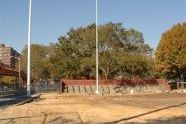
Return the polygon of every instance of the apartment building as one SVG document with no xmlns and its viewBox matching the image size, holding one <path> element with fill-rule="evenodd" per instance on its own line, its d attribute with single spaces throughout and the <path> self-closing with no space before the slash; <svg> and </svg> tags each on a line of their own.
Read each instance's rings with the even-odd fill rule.
<svg viewBox="0 0 186 124">
<path fill-rule="evenodd" d="M 20 54 L 15 50 L 11 47 L 8 47 L 3 44 L 0 44 L 0 62 L 10 67 L 15 68 L 16 60 L 17 58 Z"/>
</svg>

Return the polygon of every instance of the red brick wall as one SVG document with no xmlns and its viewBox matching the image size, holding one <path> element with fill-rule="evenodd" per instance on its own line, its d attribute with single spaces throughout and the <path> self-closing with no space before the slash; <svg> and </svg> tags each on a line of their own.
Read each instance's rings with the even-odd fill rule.
<svg viewBox="0 0 186 124">
<path fill-rule="evenodd" d="M 19 71 L 15 69 L 8 67 L 4 66 L 6 65 L 0 64 L 0 75 L 7 76 L 13 76 L 18 77 L 19 75 Z M 21 71 L 21 76 L 23 80 L 26 80 L 27 76 L 26 78 L 26 73 L 23 71 Z"/>
<path fill-rule="evenodd" d="M 112 79 L 110 80 L 99 80 L 99 84 L 104 85 L 128 85 L 132 86 L 139 85 L 161 85 L 159 84 L 163 85 L 166 90 L 170 90 L 170 86 L 168 84 L 165 79 L 135 79 L 129 80 L 125 79 L 121 80 Z M 97 80 L 61 80 L 61 82 L 62 82 L 66 85 L 95 85 L 96 81 Z"/>
<path fill-rule="evenodd" d="M 166 90 L 169 91 L 171 90 L 171 87 L 166 80 L 167 79 L 156 79 L 158 83 L 159 84 L 163 85 Z"/>
</svg>

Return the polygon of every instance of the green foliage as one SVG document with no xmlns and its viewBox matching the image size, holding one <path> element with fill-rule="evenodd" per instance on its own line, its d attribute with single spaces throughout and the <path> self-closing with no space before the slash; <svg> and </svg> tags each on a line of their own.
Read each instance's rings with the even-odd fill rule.
<svg viewBox="0 0 186 124">
<path fill-rule="evenodd" d="M 10 76 L 1 76 L 0 79 L 0 83 L 7 84 L 12 84 L 16 83 L 17 79 L 16 77 Z"/>
<path fill-rule="evenodd" d="M 142 33 L 133 29 L 127 30 L 123 28 L 121 23 L 110 23 L 99 26 L 99 68 L 100 76 L 103 78 L 112 78 L 121 77 L 121 73 L 118 72 L 124 72 L 131 76 L 129 77 L 135 76 L 144 77 L 149 76 L 152 69 L 152 64 L 149 65 L 151 58 L 146 55 L 152 51 L 148 45 L 144 43 L 143 37 Z M 95 42 L 95 24 L 93 24 L 88 26 L 75 29 L 71 29 L 67 34 L 67 36 L 61 36 L 58 43 L 52 45 L 54 53 L 51 58 L 52 65 L 57 65 L 56 68 L 60 68 L 58 71 L 60 76 L 64 78 L 78 78 L 84 76 L 87 78 L 95 78 L 95 47 L 96 49 Z M 127 60 L 130 62 L 122 62 L 122 60 Z M 124 67 L 128 67 L 125 70 Z"/>
<path fill-rule="evenodd" d="M 81 27 L 76 29 L 71 29 L 66 35 L 58 37 L 58 42 L 54 44 L 50 44 L 48 47 L 41 45 L 33 44 L 31 51 L 31 64 L 32 78 L 36 80 L 50 78 L 62 78 L 71 79 L 88 78 L 90 79 L 95 78 L 96 66 L 96 46 L 95 42 L 96 38 L 95 36 L 96 30 L 95 24 L 92 24 L 85 27 Z M 122 78 L 143 77 L 147 77 L 152 75 L 153 66 L 151 57 L 147 55 L 153 51 L 146 43 L 145 45 L 142 33 L 133 29 L 128 30 L 122 27 L 122 23 L 109 23 L 107 24 L 101 25 L 98 27 L 99 31 L 99 42 L 98 46 L 99 50 L 99 74 L 100 78 Z M 21 60 L 26 70 L 27 49 L 26 47 L 22 53 L 23 55 Z"/>
<path fill-rule="evenodd" d="M 181 78 L 181 75 L 185 76 L 186 74 L 186 23 L 180 24 L 179 22 L 178 24 L 173 26 L 171 29 L 164 32 L 162 36 L 159 44 L 156 51 L 156 64 L 158 72 L 165 75 L 166 78 Z"/>
<path fill-rule="evenodd" d="M 49 50 L 48 50 L 49 48 L 45 46 L 36 44 L 32 44 L 31 47 L 31 76 L 33 80 L 46 79 L 50 78 L 51 74 L 51 65 L 49 61 Z M 26 71 L 27 63 L 27 47 L 25 47 L 22 52 L 21 61 L 21 69 Z"/>
<path fill-rule="evenodd" d="M 121 53 L 119 57 L 118 55 L 118 61 L 120 66 L 120 70 L 122 78 L 127 78 L 138 77 L 142 78 L 149 77 L 153 77 L 153 69 L 154 61 L 149 57 L 141 54 L 137 54 L 123 53 L 122 55 Z"/>
<path fill-rule="evenodd" d="M 51 60 L 52 65 L 58 65 L 54 67 L 57 68 L 55 69 L 60 68 L 58 71 L 58 75 L 64 78 L 76 78 L 80 77 L 85 76 L 88 78 L 93 78 L 95 74 L 94 75 L 95 69 L 95 43 L 95 24 L 94 24 L 83 28 L 83 27 L 76 29 L 77 30 L 72 29 L 68 32 L 67 36 L 63 36 L 59 37 L 59 42 L 55 44 L 52 45 L 52 50 L 53 48 L 54 53 L 51 57 L 50 62 Z"/>
</svg>

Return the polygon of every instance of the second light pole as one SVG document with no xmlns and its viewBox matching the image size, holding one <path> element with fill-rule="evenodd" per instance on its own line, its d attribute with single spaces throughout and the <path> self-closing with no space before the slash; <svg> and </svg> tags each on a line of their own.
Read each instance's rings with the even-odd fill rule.
<svg viewBox="0 0 186 124">
<path fill-rule="evenodd" d="M 27 97 L 31 97 L 30 82 L 31 81 L 30 78 L 30 62 L 31 64 L 30 59 L 31 54 L 30 56 L 31 52 L 30 53 L 31 49 L 31 23 L 32 9 L 32 0 L 29 0 L 29 15 L 28 30 L 28 47 L 27 62 Z"/>
<path fill-rule="evenodd" d="M 99 55 L 98 47 L 98 0 L 96 0 L 96 92 L 94 93 L 99 94 L 99 75 L 98 64 L 99 60 L 98 62 L 99 58 L 99 57 L 98 53 Z"/>
</svg>

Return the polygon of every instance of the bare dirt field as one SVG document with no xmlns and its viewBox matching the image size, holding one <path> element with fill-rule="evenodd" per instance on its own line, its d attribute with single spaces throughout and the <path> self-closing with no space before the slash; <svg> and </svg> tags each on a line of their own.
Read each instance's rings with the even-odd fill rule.
<svg viewBox="0 0 186 124">
<path fill-rule="evenodd" d="M 120 96 L 102 95 L 87 95 L 51 93 L 46 94 L 42 94 L 40 98 L 33 101 L 33 102 L 22 105 L 16 106 L 10 106 L 6 108 L 0 109 L 0 124 L 54 124 L 95 124 L 99 123 L 122 124 L 139 124 L 143 123 L 148 124 L 186 124 L 186 94 L 182 93 L 169 93 L 138 95 L 124 95 Z"/>
</svg>

